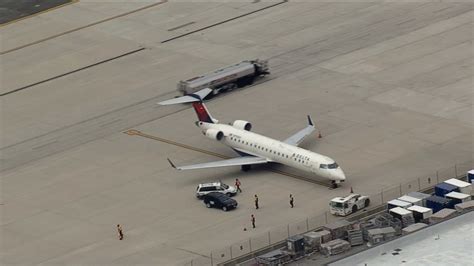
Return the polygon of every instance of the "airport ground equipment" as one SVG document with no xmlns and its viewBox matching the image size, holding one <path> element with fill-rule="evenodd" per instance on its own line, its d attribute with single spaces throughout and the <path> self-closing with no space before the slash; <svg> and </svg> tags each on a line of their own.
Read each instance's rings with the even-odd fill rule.
<svg viewBox="0 0 474 266">
<path fill-rule="evenodd" d="M 257 265 L 276 266 L 282 265 L 291 260 L 291 258 L 289 254 L 281 249 L 277 249 L 264 254 L 257 257 L 256 258 L 257 263 L 260 263 Z"/>
<path fill-rule="evenodd" d="M 470 170 L 467 172 L 467 179 L 469 183 L 473 184 L 474 182 L 474 169 Z"/>
<path fill-rule="evenodd" d="M 372 229 L 368 230 L 368 242 L 372 245 L 373 245 L 386 241 L 392 240 L 396 235 L 396 230 L 392 227 L 382 227 L 384 228 L 380 228 Z"/>
<path fill-rule="evenodd" d="M 469 201 L 471 201 L 471 196 L 467 194 L 456 192 L 451 192 L 445 195 L 445 197 L 450 200 L 450 203 L 449 208 L 454 208 L 455 205 L 461 203 Z"/>
<path fill-rule="evenodd" d="M 407 210 L 412 211 L 413 215 L 414 218 L 416 223 L 423 222 L 428 222 L 428 220 L 431 216 L 433 213 L 432 209 L 416 205 L 407 208 Z"/>
<path fill-rule="evenodd" d="M 205 88 L 209 88 L 212 90 L 211 97 L 219 93 L 252 84 L 256 78 L 270 74 L 269 70 L 268 61 L 266 60 L 254 59 L 256 60 L 247 60 L 207 73 L 203 75 L 180 81 L 177 85 L 177 90 L 184 95 L 194 93 Z"/>
<path fill-rule="evenodd" d="M 306 247 L 312 248 L 315 252 L 320 250 L 320 245 L 324 243 L 326 243 L 332 240 L 332 237 L 330 232 L 326 230 L 321 230 L 323 231 L 315 231 L 309 232 L 303 235 L 303 236 L 305 240 Z"/>
<path fill-rule="evenodd" d="M 419 230 L 423 228 L 428 226 L 427 224 L 423 223 L 416 223 L 402 229 L 402 234 L 408 234 Z"/>
<path fill-rule="evenodd" d="M 443 182 L 444 183 L 452 185 L 458 188 L 459 192 L 470 195 L 472 190 L 472 184 L 469 183 L 455 178 L 451 178 Z"/>
<path fill-rule="evenodd" d="M 445 208 L 433 214 L 430 218 L 430 224 L 441 222 L 450 218 L 456 215 L 456 211 L 452 209 L 446 208 Z"/>
<path fill-rule="evenodd" d="M 414 197 L 406 195 L 404 195 L 398 198 L 398 200 L 399 200 L 411 203 L 412 205 L 416 205 L 421 206 L 423 205 L 422 199 L 421 199 Z"/>
<path fill-rule="evenodd" d="M 422 205 L 420 206 L 426 207 L 426 199 L 430 197 L 432 195 L 420 192 L 410 192 L 405 195 L 423 200 L 422 201 Z"/>
<path fill-rule="evenodd" d="M 369 197 L 354 193 L 352 193 L 347 196 L 343 197 L 337 197 L 332 199 L 329 204 L 330 208 L 330 213 L 334 215 L 342 216 L 346 216 L 368 206 L 370 203 Z"/>
<path fill-rule="evenodd" d="M 434 189 L 435 193 L 436 196 L 443 197 L 447 194 L 454 191 L 459 192 L 459 188 L 456 186 L 444 182 L 442 183 L 436 184 Z"/>
<path fill-rule="evenodd" d="M 342 253 L 351 249 L 351 247 L 350 243 L 344 240 L 340 239 L 334 239 L 334 240 L 327 242 L 329 243 L 321 244 L 321 253 L 325 255 L 336 255 Z"/>
<path fill-rule="evenodd" d="M 387 209 L 389 210 L 393 208 L 399 207 L 403 208 L 407 208 L 413 205 L 412 203 L 404 201 L 397 199 L 393 199 L 395 200 L 388 201 L 387 204 Z"/>
<path fill-rule="evenodd" d="M 362 245 L 364 243 L 362 230 L 359 227 L 358 229 L 354 229 L 348 230 L 348 240 L 352 246 Z"/>
<path fill-rule="evenodd" d="M 295 236 L 290 236 L 287 240 L 287 249 L 289 253 L 293 256 L 303 255 L 305 251 L 305 241 L 303 236 L 301 235 L 293 235 Z"/>
<path fill-rule="evenodd" d="M 426 199 L 426 207 L 432 209 L 434 214 L 441 210 L 450 206 L 450 200 L 443 197 L 438 197 L 440 196 L 433 195 Z"/>
<path fill-rule="evenodd" d="M 412 211 L 410 211 L 404 208 L 398 207 L 397 207 L 390 209 L 389 212 L 394 218 L 399 219 L 402 223 L 402 227 L 405 227 L 414 223 L 415 223 Z"/>
<path fill-rule="evenodd" d="M 339 238 L 343 239 L 347 239 L 347 230 L 353 229 L 352 228 L 352 223 L 351 223 L 346 220 L 338 220 L 330 224 L 323 226 L 323 229 L 328 230 L 331 234 L 332 239 L 336 239 Z"/>
</svg>

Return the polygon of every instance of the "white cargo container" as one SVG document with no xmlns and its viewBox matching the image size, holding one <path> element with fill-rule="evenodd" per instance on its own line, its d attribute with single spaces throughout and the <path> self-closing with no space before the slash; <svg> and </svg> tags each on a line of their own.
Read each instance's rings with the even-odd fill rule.
<svg viewBox="0 0 474 266">
<path fill-rule="evenodd" d="M 420 192 L 410 192 L 406 194 L 408 196 L 420 199 L 422 200 L 422 206 L 425 207 L 426 207 L 426 199 L 430 197 L 432 195 Z"/>
<path fill-rule="evenodd" d="M 413 205 L 413 204 L 408 202 L 396 199 L 392 200 L 387 202 L 387 207 L 389 210 L 393 208 L 399 207 L 403 208 L 407 208 Z"/>
<path fill-rule="evenodd" d="M 432 209 L 420 206 L 415 205 L 408 208 L 406 209 L 413 212 L 413 215 L 415 219 L 415 222 L 418 222 L 430 218 L 433 213 Z"/>
<path fill-rule="evenodd" d="M 443 182 L 457 187 L 458 187 L 460 192 L 466 194 L 470 195 L 471 193 L 472 188 L 472 184 L 466 182 L 454 178 L 450 179 Z"/>
<path fill-rule="evenodd" d="M 420 199 L 406 195 L 403 196 L 397 199 L 399 200 L 411 203 L 412 205 L 416 205 L 420 206 L 424 205 L 422 203 L 422 199 Z"/>
<path fill-rule="evenodd" d="M 467 194 L 456 192 L 451 192 L 445 195 L 445 197 L 449 199 L 455 200 L 455 204 L 466 202 L 471 200 L 471 196 Z"/>
</svg>

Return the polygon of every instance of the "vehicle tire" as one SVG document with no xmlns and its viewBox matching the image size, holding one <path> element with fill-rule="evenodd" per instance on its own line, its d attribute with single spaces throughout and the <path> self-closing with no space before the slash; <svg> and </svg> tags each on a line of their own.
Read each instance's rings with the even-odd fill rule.
<svg viewBox="0 0 474 266">
<path fill-rule="evenodd" d="M 225 213 L 227 210 L 228 210 L 226 206 L 223 206 L 222 209 Z"/>
<path fill-rule="evenodd" d="M 357 212 L 358 208 L 357 205 L 354 205 L 352 208 L 352 213 L 353 213 Z"/>
<path fill-rule="evenodd" d="M 210 203 L 206 203 L 206 207 L 209 208 L 211 208 L 211 204 Z"/>
<path fill-rule="evenodd" d="M 233 196 L 232 195 L 232 193 L 229 192 L 225 194 L 228 196 L 229 197 Z"/>
<path fill-rule="evenodd" d="M 364 206 L 367 207 L 368 207 L 370 203 L 370 199 L 366 199 L 364 202 Z"/>
</svg>

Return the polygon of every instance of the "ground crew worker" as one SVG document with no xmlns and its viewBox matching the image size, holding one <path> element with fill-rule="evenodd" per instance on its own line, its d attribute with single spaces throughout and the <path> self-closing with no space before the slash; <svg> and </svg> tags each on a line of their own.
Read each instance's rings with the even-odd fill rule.
<svg viewBox="0 0 474 266">
<path fill-rule="evenodd" d="M 240 183 L 239 179 L 236 179 L 235 181 L 235 185 L 237 189 L 237 191 L 241 193 L 242 191 L 240 187 L 241 185 L 241 181 Z"/>
<path fill-rule="evenodd" d="M 123 240 L 124 235 L 123 234 L 122 228 L 120 224 L 117 224 L 117 228 L 119 237 L 119 240 Z"/>
<path fill-rule="evenodd" d="M 255 223 L 255 217 L 252 213 L 251 217 L 251 221 L 253 229 L 254 228 L 256 228 Z"/>
<path fill-rule="evenodd" d="M 255 208 L 258 209 L 259 209 L 259 200 L 257 195 L 255 193 Z"/>
<path fill-rule="evenodd" d="M 294 206 L 294 199 L 291 193 L 290 196 L 290 202 L 289 202 L 292 209 Z"/>
</svg>

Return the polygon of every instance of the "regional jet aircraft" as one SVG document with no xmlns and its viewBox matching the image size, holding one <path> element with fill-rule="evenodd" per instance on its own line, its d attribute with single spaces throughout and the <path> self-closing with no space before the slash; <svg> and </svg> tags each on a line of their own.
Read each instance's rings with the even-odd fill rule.
<svg viewBox="0 0 474 266">
<path fill-rule="evenodd" d="M 204 89 L 193 94 L 189 94 L 181 97 L 161 102 L 158 104 L 166 105 L 191 102 L 198 117 L 196 124 L 202 131 L 205 136 L 209 138 L 220 142 L 234 149 L 241 156 L 236 158 L 192 165 L 184 166 L 176 166 L 168 159 L 171 166 L 179 170 L 199 169 L 229 166 L 241 166 L 243 171 L 248 171 L 252 165 L 265 164 L 271 162 L 284 164 L 331 180 L 333 187 L 337 187 L 337 184 L 345 180 L 345 174 L 339 165 L 332 159 L 326 156 L 298 147 L 305 137 L 314 132 L 315 128 L 310 116 L 308 114 L 308 125 L 303 129 L 283 141 L 276 140 L 250 131 L 252 126 L 248 121 L 241 120 L 237 120 L 230 124 L 222 124 L 212 117 L 202 101 L 212 90 L 210 89 Z"/>
</svg>

